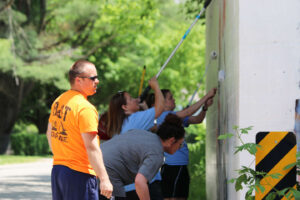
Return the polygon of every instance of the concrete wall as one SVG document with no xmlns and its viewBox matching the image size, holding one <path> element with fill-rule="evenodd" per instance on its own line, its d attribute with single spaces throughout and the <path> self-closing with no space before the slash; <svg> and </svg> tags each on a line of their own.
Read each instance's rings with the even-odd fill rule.
<svg viewBox="0 0 300 200">
<path fill-rule="evenodd" d="M 243 165 L 254 167 L 255 158 L 245 153 L 234 156 L 234 146 L 240 144 L 234 139 L 223 142 L 217 140 L 218 135 L 233 132 L 232 127 L 236 125 L 242 128 L 253 125 L 253 130 L 242 139 L 246 142 L 255 142 L 256 133 L 262 131 L 293 131 L 295 108 L 295 101 L 300 98 L 300 0 L 285 1 L 277 0 L 242 0 L 238 1 L 220 0 L 213 0 L 206 13 L 207 64 L 209 63 L 207 79 L 207 89 L 218 87 L 218 94 L 214 105 L 207 115 L 206 167 L 207 199 L 244 199 L 245 190 L 239 193 L 235 191 L 233 184 L 227 184 L 228 180 L 237 176 L 234 170 Z M 210 54 L 214 49 L 218 54 L 218 59 L 210 62 Z"/>
</svg>

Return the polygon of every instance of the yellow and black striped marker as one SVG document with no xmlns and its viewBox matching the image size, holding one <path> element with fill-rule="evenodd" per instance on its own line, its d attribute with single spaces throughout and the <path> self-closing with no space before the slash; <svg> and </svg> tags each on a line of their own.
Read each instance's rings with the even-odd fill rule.
<svg viewBox="0 0 300 200">
<path fill-rule="evenodd" d="M 266 189 L 262 193 L 258 188 L 258 193 L 256 190 L 255 200 L 261 200 L 266 198 L 268 194 L 277 190 L 281 190 L 288 187 L 294 187 L 296 190 L 296 166 L 285 170 L 284 168 L 288 165 L 296 162 L 296 139 L 294 133 L 290 132 L 259 132 L 256 136 L 256 143 L 262 147 L 257 148 L 256 157 L 256 171 L 263 172 L 267 173 L 269 175 L 277 173 L 281 174 L 278 179 L 268 176 L 264 177 L 260 180 L 260 184 Z M 278 197 L 275 199 L 288 199 L 285 197 Z M 287 191 L 286 194 L 289 192 L 291 191 Z"/>
</svg>

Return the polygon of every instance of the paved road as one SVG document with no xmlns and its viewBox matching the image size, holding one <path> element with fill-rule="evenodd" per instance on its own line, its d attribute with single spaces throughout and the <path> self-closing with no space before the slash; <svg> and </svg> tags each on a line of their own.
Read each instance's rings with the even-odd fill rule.
<svg viewBox="0 0 300 200">
<path fill-rule="evenodd" d="M 0 199 L 3 200 L 51 200 L 51 177 L 50 177 L 52 165 L 52 159 L 44 159 L 37 162 L 21 164 L 0 165 Z"/>
</svg>

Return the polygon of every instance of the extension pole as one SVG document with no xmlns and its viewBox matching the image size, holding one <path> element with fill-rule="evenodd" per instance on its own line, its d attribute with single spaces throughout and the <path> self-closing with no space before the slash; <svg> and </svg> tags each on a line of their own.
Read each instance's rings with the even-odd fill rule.
<svg viewBox="0 0 300 200">
<path fill-rule="evenodd" d="M 207 70 L 210 66 L 211 62 L 211 60 L 215 60 L 217 57 L 217 53 L 214 51 L 212 51 L 210 57 L 209 62 L 206 68 L 205 67 L 205 72 L 203 76 L 201 78 L 199 82 L 198 87 L 197 87 L 189 101 L 188 105 L 186 106 L 188 107 L 190 106 L 194 98 L 200 87 L 200 84 L 206 75 L 207 71 Z"/>
<path fill-rule="evenodd" d="M 184 40 L 187 36 L 193 27 L 200 18 L 206 9 L 209 4 L 210 4 L 211 0 L 206 0 L 206 3 L 205 1 L 204 6 L 193 22 L 185 33 L 183 37 L 182 37 L 180 41 L 170 55 L 163 65 L 160 69 L 160 70 L 156 75 L 157 80 L 159 76 L 174 55 L 177 50 L 183 42 Z M 140 101 L 142 102 L 146 97 L 151 88 L 150 86 L 147 86 L 144 91 L 140 97 Z"/>
<path fill-rule="evenodd" d="M 142 91 L 144 80 L 144 78 L 146 70 L 146 66 L 144 64 L 144 66 L 141 78 L 139 91 L 138 96 L 140 96 Z"/>
</svg>

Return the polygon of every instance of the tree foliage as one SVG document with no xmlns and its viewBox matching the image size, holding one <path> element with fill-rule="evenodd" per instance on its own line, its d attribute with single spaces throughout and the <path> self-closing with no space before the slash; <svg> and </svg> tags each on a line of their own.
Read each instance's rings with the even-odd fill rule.
<svg viewBox="0 0 300 200">
<path fill-rule="evenodd" d="M 143 65 L 147 67 L 144 87 L 150 78 L 156 74 L 182 37 L 192 21 L 186 18 L 183 4 L 177 4 L 171 0 L 162 2 L 157 0 L 85 0 L 64 0 L 38 1 L 8 0 L 0 2 L 0 58 L 2 62 L 0 69 L 0 89 L 2 118 L 0 134 L 9 134 L 15 122 L 20 121 L 35 124 L 41 133 L 45 131 L 51 103 L 61 92 L 69 88 L 67 77 L 67 71 L 75 60 L 86 59 L 96 64 L 100 80 L 99 92 L 91 100 L 101 111 L 105 109 L 111 95 L 119 90 L 129 91 L 133 96 L 137 96 Z M 200 24 L 195 26 L 173 58 L 159 78 L 160 87 L 171 89 L 179 104 L 186 104 L 188 95 L 192 94 L 199 81 L 204 74 L 204 36 L 205 28 Z"/>
</svg>

